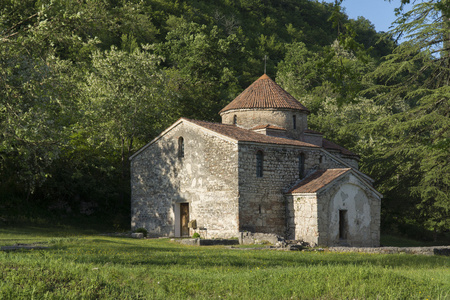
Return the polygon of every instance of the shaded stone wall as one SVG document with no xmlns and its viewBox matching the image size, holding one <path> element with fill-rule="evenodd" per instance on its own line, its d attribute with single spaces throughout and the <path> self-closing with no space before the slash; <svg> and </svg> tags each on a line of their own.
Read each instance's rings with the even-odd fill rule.
<svg viewBox="0 0 450 300">
<path fill-rule="evenodd" d="M 286 195 L 287 209 L 287 238 L 291 239 L 302 240 L 313 246 L 319 245 L 324 246 L 336 246 L 340 245 L 360 247 L 375 247 L 379 246 L 380 231 L 380 219 L 381 199 L 370 189 L 351 173 L 341 178 L 337 179 L 325 189 L 317 193 Z M 340 240 L 339 233 L 339 210 L 345 210 L 347 219 L 346 238 Z"/>
<path fill-rule="evenodd" d="M 315 149 L 273 145 L 240 144 L 239 155 L 239 182 L 240 198 L 239 209 L 240 229 L 244 231 L 267 233 L 272 233 L 285 236 L 286 230 L 286 204 L 284 196 L 284 191 L 300 180 L 298 158 L 302 152 L 305 156 L 305 174 L 312 168 L 318 164 L 319 151 Z M 264 152 L 263 171 L 263 177 L 257 177 L 256 170 L 256 154 L 258 150 Z"/>
<path fill-rule="evenodd" d="M 307 126 L 307 113 L 293 110 L 267 109 L 242 109 L 238 110 L 234 110 L 228 111 L 222 114 L 222 124 L 233 124 L 235 115 L 237 118 L 237 125 L 246 129 L 250 129 L 256 126 L 269 124 L 281 127 L 286 129 L 286 136 L 297 139 L 302 140 L 303 133 Z M 293 116 L 296 115 L 296 129 L 293 129 Z"/>
<path fill-rule="evenodd" d="M 173 139 L 173 134 L 170 134 L 151 145 L 138 155 L 132 159 L 130 168 L 131 174 L 131 225 L 132 229 L 141 228 L 145 228 L 149 231 L 149 236 L 163 236 L 174 235 L 175 218 L 173 204 L 174 199 L 179 197 L 177 191 L 179 184 L 176 177 L 176 170 L 179 169 L 179 162 L 176 154 L 177 148 L 177 143 Z M 172 133 L 179 131 L 179 128 L 175 128 Z"/>
<path fill-rule="evenodd" d="M 304 133 L 303 140 L 304 142 L 316 145 L 322 147 L 322 143 L 323 139 L 322 135 L 318 135 L 314 134 Z"/>
<path fill-rule="evenodd" d="M 341 160 L 348 164 L 353 168 L 358 170 L 359 168 L 358 162 L 358 158 L 347 155 L 342 154 L 340 151 L 326 150 L 328 152 L 332 155 L 335 156 Z M 338 164 L 339 165 L 343 165 L 342 164 L 337 162 Z M 333 160 L 332 157 L 331 160 Z"/>
<path fill-rule="evenodd" d="M 357 170 L 359 169 L 358 162 L 358 160 L 344 155 L 337 151 L 325 151 L 327 152 L 322 152 L 320 156 L 323 157 L 319 160 L 321 161 L 320 166 L 321 169 L 336 168 L 349 168 L 336 159 L 336 157 L 340 159 L 342 161 L 346 163 L 351 167 Z"/>
<path fill-rule="evenodd" d="M 355 176 L 352 174 L 349 174 L 337 180 L 325 190 L 321 191 L 318 195 L 319 200 L 318 205 L 319 233 L 318 245 L 331 246 L 341 245 L 359 247 L 374 247 L 379 246 L 380 230 L 380 219 L 381 199 Z M 339 234 L 339 210 L 345 210 L 347 215 L 346 226 L 346 239 L 340 239 Z"/>
<path fill-rule="evenodd" d="M 314 246 L 319 244 L 319 218 L 318 209 L 319 201 L 316 194 L 296 194 L 295 196 L 288 194 L 285 195 L 286 205 L 286 222 L 287 226 L 286 235 L 288 239 L 302 240 Z M 309 155 L 310 159 L 308 164 L 308 168 L 305 172 L 306 177 L 318 169 L 343 168 L 347 167 L 333 157 L 331 153 L 320 151 L 312 151 Z M 327 235 L 326 231 L 320 231 L 320 235 Z"/>
<path fill-rule="evenodd" d="M 134 158 L 131 163 L 132 204 L 132 228 L 145 227 L 153 236 L 178 236 L 180 232 L 179 203 L 189 203 L 189 220 L 197 220 L 197 225 L 206 237 L 238 237 L 238 183 L 237 179 L 238 159 L 237 144 L 220 138 L 201 129 L 194 125 L 181 123 L 159 139 Z M 184 157 L 178 157 L 178 139 L 181 135 L 184 141 Z"/>
<path fill-rule="evenodd" d="M 357 170 L 359 169 L 359 164 L 357 159 L 347 156 L 341 154 L 339 156 L 342 160 L 348 164 L 353 168 Z"/>
</svg>

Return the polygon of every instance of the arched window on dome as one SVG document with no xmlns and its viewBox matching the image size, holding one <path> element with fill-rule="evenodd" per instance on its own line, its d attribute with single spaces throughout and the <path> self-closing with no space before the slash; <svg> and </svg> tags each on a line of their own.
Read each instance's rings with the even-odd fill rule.
<svg viewBox="0 0 450 300">
<path fill-rule="evenodd" d="M 179 137 L 178 140 L 178 156 L 179 158 L 183 158 L 184 156 L 184 141 L 183 137 Z"/>
<path fill-rule="evenodd" d="M 233 124 L 236 125 L 237 125 L 237 117 L 235 114 L 233 117 Z"/>
<path fill-rule="evenodd" d="M 256 173 L 257 177 L 263 177 L 263 165 L 264 155 L 262 151 L 257 151 L 256 156 Z"/>
<path fill-rule="evenodd" d="M 296 129 L 297 125 L 296 127 L 297 124 L 296 123 L 296 115 L 293 115 L 293 129 Z"/>
</svg>

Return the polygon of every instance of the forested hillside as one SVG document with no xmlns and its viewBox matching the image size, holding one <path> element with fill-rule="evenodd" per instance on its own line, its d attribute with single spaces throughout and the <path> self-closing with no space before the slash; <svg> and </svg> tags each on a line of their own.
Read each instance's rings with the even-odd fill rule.
<svg viewBox="0 0 450 300">
<path fill-rule="evenodd" d="M 325 137 L 341 144 L 361 155 L 361 169 L 376 180 L 376 188 L 383 193 L 382 223 L 383 229 L 402 234 L 414 232 L 419 238 L 428 238 L 427 230 L 438 234 L 450 230 L 449 104 L 450 54 L 449 0 L 422 1 L 410 12 L 405 12 L 392 35 L 377 33 L 368 19 L 351 20 L 342 12 L 339 0 L 334 4 L 308 0 L 196 0 L 2 0 L 0 6 L 0 217 L 19 216 L 30 218 L 40 210 L 49 215 L 68 216 L 82 214 L 109 218 L 114 224 L 129 218 L 129 156 L 181 116 L 202 120 L 219 121 L 218 111 L 264 72 L 264 58 L 267 57 L 267 74 L 310 109 L 309 123 L 311 128 L 323 132 Z M 411 35 L 399 46 L 394 39 L 401 34 Z"/>
</svg>

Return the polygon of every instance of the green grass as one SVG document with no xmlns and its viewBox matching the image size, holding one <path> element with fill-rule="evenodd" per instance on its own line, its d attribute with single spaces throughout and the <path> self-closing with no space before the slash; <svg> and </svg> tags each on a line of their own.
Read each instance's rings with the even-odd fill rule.
<svg viewBox="0 0 450 300">
<path fill-rule="evenodd" d="M 38 225 L 19 225 L 12 227 L 0 227 L 0 246 L 11 245 L 19 243 L 29 244 L 30 243 L 46 243 L 54 239 L 78 236 L 87 236 L 101 233 L 102 231 L 98 229 L 74 227 L 75 226 L 57 224 L 51 225 L 46 224 L 42 225 Z"/>
<path fill-rule="evenodd" d="M 14 240 L 25 242 L 39 242 L 49 245 L 49 249 L 24 251 L 0 252 L 0 299 L 187 299 L 191 298 L 210 299 L 415 299 L 450 299 L 450 258 L 437 256 L 360 254 L 356 253 L 290 252 L 271 250 L 234 250 L 224 247 L 202 247 L 184 246 L 165 239 L 141 240 L 90 235 L 78 235 L 70 228 L 46 229 L 24 227 L 19 229 L 0 229 L 0 245 L 10 244 Z"/>
<path fill-rule="evenodd" d="M 382 234 L 381 237 L 380 243 L 384 246 L 407 247 L 424 247 L 431 246 L 450 245 L 450 239 L 446 236 L 443 238 L 437 241 L 419 241 L 393 235 Z"/>
</svg>

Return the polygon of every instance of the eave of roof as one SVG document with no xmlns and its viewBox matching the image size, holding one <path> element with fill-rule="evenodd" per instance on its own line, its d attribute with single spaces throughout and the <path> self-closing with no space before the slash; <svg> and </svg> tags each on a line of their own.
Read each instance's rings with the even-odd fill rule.
<svg viewBox="0 0 450 300">
<path fill-rule="evenodd" d="M 295 194 L 296 193 L 315 193 L 336 179 L 340 177 L 345 174 L 351 170 L 351 168 L 340 168 L 338 169 L 322 169 L 318 170 L 306 178 L 301 181 L 290 189 L 287 193 Z"/>
<path fill-rule="evenodd" d="M 363 184 L 372 191 L 381 199 L 384 196 L 376 190 L 373 186 L 361 177 L 361 173 L 354 169 L 350 168 L 338 168 L 336 169 L 322 169 L 318 170 L 312 174 L 295 185 L 287 191 L 287 194 L 312 194 L 317 193 L 331 183 L 336 180 L 340 178 L 350 172 Z"/>
<path fill-rule="evenodd" d="M 270 144 L 285 145 L 299 146 L 303 147 L 320 148 L 319 146 L 297 140 L 279 137 L 268 136 L 263 134 L 258 133 L 251 130 L 241 128 L 235 125 L 218 123 L 214 123 L 203 121 L 194 120 L 182 118 L 182 119 L 202 127 L 209 130 L 235 140 L 239 142 L 249 142 Z"/>
<path fill-rule="evenodd" d="M 279 127 L 274 125 L 268 124 L 266 125 L 259 125 L 252 128 L 250 130 L 268 129 L 279 130 L 286 131 L 286 128 Z"/>
<path fill-rule="evenodd" d="M 279 137 L 268 136 L 251 130 L 241 128 L 235 125 L 207 122 L 184 118 L 182 117 L 156 137 L 133 154 L 128 160 L 131 160 L 148 147 L 181 123 L 186 122 L 200 127 L 210 131 L 226 140 L 244 143 L 257 143 L 283 145 L 315 148 L 320 148 L 319 146 L 297 140 Z"/>
</svg>

